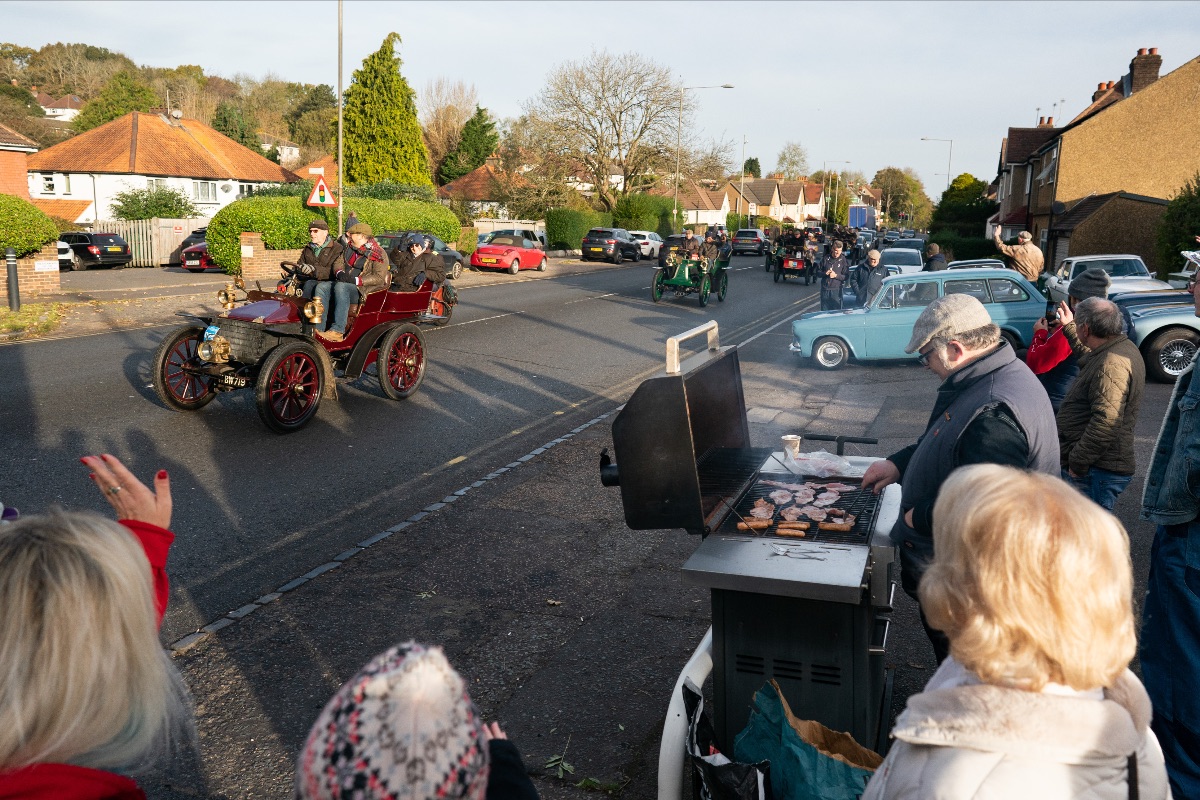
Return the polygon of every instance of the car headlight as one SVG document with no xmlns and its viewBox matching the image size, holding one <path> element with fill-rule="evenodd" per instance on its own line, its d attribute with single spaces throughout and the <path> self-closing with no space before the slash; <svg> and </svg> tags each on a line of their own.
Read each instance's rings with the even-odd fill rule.
<svg viewBox="0 0 1200 800">
<path fill-rule="evenodd" d="M 324 307 L 321 298 L 315 298 L 304 305 L 302 310 L 304 315 L 311 323 L 320 324 L 323 320 Z"/>
<path fill-rule="evenodd" d="M 231 347 L 229 341 L 223 337 L 217 336 L 208 341 L 201 342 L 197 348 L 197 354 L 202 360 L 214 363 L 224 363 L 229 360 L 231 353 Z"/>
</svg>

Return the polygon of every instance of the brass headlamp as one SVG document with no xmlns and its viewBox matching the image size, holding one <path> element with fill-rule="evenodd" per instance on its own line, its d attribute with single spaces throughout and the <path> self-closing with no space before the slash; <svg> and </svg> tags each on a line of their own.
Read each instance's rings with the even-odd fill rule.
<svg viewBox="0 0 1200 800">
<path fill-rule="evenodd" d="M 318 297 L 305 304 L 302 310 L 305 317 L 313 324 L 320 324 L 323 322 L 324 306 L 322 300 Z"/>
<path fill-rule="evenodd" d="M 213 363 L 224 363 L 230 360 L 231 350 L 230 342 L 224 337 L 218 335 L 213 337 L 211 340 L 202 342 L 197 346 L 197 354 L 202 360 Z"/>
</svg>

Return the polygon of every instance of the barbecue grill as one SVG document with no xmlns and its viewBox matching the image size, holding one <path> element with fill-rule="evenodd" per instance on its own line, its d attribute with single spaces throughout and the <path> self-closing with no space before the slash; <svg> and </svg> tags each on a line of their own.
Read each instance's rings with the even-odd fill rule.
<svg viewBox="0 0 1200 800">
<path fill-rule="evenodd" d="M 715 320 L 668 340 L 665 372 L 642 382 L 613 421 L 614 460 L 601 454 L 601 479 L 605 486 L 619 486 L 627 525 L 634 530 L 680 528 L 703 537 L 698 548 L 683 566 L 683 581 L 711 590 L 714 711 L 717 739 L 731 755 L 734 737 L 747 723 L 753 695 L 768 679 L 777 681 L 795 714 L 852 734 L 861 743 L 878 749 L 886 742 L 887 680 L 884 663 L 895 582 L 892 576 L 895 551 L 888 534 L 899 513 L 899 486 L 889 486 L 880 496 L 864 490 L 846 491 L 833 506 L 857 517 L 848 531 L 823 530 L 814 522 L 802 538 L 779 535 L 775 526 L 764 531 L 738 531 L 738 522 L 750 520 L 753 503 L 778 488 L 767 483 L 861 483 L 857 476 L 819 478 L 795 473 L 796 463 L 769 448 L 751 448 L 737 347 L 721 347 Z M 707 335 L 707 349 L 680 362 L 680 343 Z M 850 457 L 848 461 L 860 470 L 875 459 Z"/>
</svg>

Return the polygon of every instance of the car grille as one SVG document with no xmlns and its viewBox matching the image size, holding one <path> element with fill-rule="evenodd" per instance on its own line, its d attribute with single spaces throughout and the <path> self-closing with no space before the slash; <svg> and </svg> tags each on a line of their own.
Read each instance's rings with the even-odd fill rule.
<svg viewBox="0 0 1200 800">
<path fill-rule="evenodd" d="M 245 364 L 256 363 L 264 354 L 278 343 L 278 338 L 264 330 L 261 326 L 243 321 L 226 319 L 218 322 L 219 328 L 218 335 L 222 336 L 230 342 L 231 360 Z"/>
</svg>

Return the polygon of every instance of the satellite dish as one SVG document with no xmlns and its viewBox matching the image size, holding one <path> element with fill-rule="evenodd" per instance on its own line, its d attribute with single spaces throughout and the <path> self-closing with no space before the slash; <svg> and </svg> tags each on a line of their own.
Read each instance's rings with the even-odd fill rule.
<svg viewBox="0 0 1200 800">
<path fill-rule="evenodd" d="M 174 119 L 178 120 L 183 118 L 183 114 L 181 110 L 176 109 L 170 112 L 170 116 Z"/>
<path fill-rule="evenodd" d="M 230 193 L 233 189 L 233 185 L 226 183 L 221 185 L 220 190 L 226 193 Z"/>
</svg>

